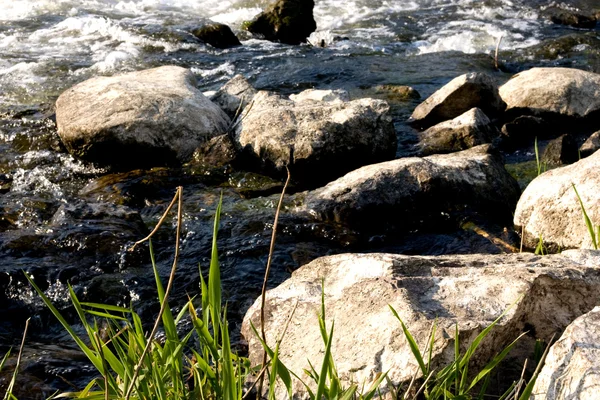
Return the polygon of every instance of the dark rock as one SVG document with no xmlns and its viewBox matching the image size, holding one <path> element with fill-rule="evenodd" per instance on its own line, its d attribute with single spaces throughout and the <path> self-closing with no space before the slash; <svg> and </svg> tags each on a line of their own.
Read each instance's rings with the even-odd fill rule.
<svg viewBox="0 0 600 400">
<path fill-rule="evenodd" d="M 56 102 L 58 133 L 69 152 L 78 157 L 105 165 L 123 168 L 138 168 L 183 163 L 190 159 L 194 150 L 205 141 L 226 131 L 230 123 L 229 118 L 220 108 L 205 97 L 196 87 L 195 77 L 189 70 L 174 66 L 165 66 L 157 68 L 107 77 L 96 77 L 83 82 L 63 92 Z"/>
<path fill-rule="evenodd" d="M 543 138 L 554 136 L 551 124 L 548 124 L 544 119 L 533 116 L 524 115 L 516 118 L 514 120 L 503 125 L 501 130 L 502 138 L 502 147 L 508 150 L 513 150 L 516 148 L 528 145 L 535 140 L 536 137 Z"/>
<path fill-rule="evenodd" d="M 449 153 L 464 150 L 482 144 L 490 143 L 499 136 L 499 131 L 491 122 L 487 116 L 478 108 L 473 108 L 465 113 L 449 121 L 442 122 L 429 128 L 423 132 L 419 134 L 419 141 L 418 146 L 423 156 L 434 154 Z"/>
<path fill-rule="evenodd" d="M 541 163 L 546 165 L 549 167 L 555 167 L 576 162 L 579 158 L 577 145 L 573 137 L 569 134 L 565 134 L 549 142 L 544 151 L 541 158 Z"/>
<path fill-rule="evenodd" d="M 236 118 L 238 113 L 242 111 L 252 100 L 257 91 L 246 79 L 243 75 L 237 75 L 235 76 L 219 89 L 214 95 L 210 97 L 210 100 L 216 104 L 232 119 Z"/>
<path fill-rule="evenodd" d="M 317 27 L 313 16 L 314 0 L 278 0 L 255 18 L 247 25 L 247 30 L 254 34 L 262 35 L 265 39 L 282 43 L 294 45 L 306 42 L 311 33 L 315 31 Z"/>
<path fill-rule="evenodd" d="M 235 163 L 238 154 L 234 145 L 229 135 L 224 134 L 213 138 L 196 149 L 193 155 L 192 159 L 194 163 L 198 163 L 205 166 L 213 168 L 218 168 Z"/>
<path fill-rule="evenodd" d="M 520 193 L 519 185 L 505 170 L 502 157 L 487 145 L 481 145 L 468 150 L 444 155 L 435 155 L 423 158 L 411 157 L 365 166 L 349 173 L 323 187 L 307 193 L 305 201 L 305 209 L 311 215 L 319 219 L 337 222 L 367 231 L 410 231 L 414 229 L 441 229 L 450 223 L 455 228 L 457 222 L 467 212 L 480 214 L 504 223 L 510 220 Z"/>
<path fill-rule="evenodd" d="M 487 116 L 494 118 L 504 111 L 506 105 L 499 95 L 497 83 L 489 76 L 483 73 L 468 73 L 455 78 L 416 107 L 410 118 L 409 122 L 418 127 L 424 129 L 439 123 L 456 117 L 475 107 L 480 108 Z"/>
<path fill-rule="evenodd" d="M 597 151 L 600 147 L 600 131 L 597 131 L 590 136 L 582 145 L 579 150 L 581 158 L 587 157 L 591 155 Z"/>
<path fill-rule="evenodd" d="M 218 23 L 211 23 L 198 28 L 197 28 L 192 31 L 193 35 L 202 41 L 212 46 L 220 49 L 224 49 L 241 45 L 241 43 L 232 31 L 230 27 L 226 25 Z"/>
<path fill-rule="evenodd" d="M 573 27 L 587 29 L 594 29 L 597 23 L 597 19 L 595 15 L 585 15 L 568 11 L 560 11 L 559 13 L 555 14 L 550 17 L 551 21 L 556 24 L 572 26 Z"/>
</svg>

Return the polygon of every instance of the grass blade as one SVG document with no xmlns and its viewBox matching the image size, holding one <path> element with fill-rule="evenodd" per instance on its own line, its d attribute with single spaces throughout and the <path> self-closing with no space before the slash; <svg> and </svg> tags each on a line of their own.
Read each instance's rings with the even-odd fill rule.
<svg viewBox="0 0 600 400">
<path fill-rule="evenodd" d="M 580 205 L 584 219 L 585 223 L 591 238 L 592 244 L 595 250 L 598 250 L 598 239 L 596 236 L 595 230 L 593 224 L 586 211 L 585 207 L 581 198 L 574 184 L 572 182 L 572 186 Z M 600 232 L 600 226 L 599 229 Z"/>
<path fill-rule="evenodd" d="M 410 333 L 408 329 L 394 308 L 390 305 L 388 305 L 392 312 L 395 317 L 397 318 L 400 323 L 405 336 L 409 344 L 410 349 L 418 363 L 424 376 L 428 375 L 427 374 L 427 369 L 426 367 L 418 346 L 414 338 Z"/>
</svg>

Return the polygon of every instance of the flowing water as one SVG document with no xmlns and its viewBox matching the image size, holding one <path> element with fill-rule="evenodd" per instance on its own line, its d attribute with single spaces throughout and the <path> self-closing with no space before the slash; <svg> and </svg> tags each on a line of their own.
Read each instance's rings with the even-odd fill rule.
<svg viewBox="0 0 600 400">
<path fill-rule="evenodd" d="M 210 252 L 212 216 L 222 192 L 224 205 L 219 242 L 226 298 L 233 321 L 239 321 L 261 287 L 278 191 L 282 185 L 255 174 L 225 170 L 206 170 L 190 164 L 181 168 L 113 173 L 73 159 L 60 145 L 53 117 L 53 103 L 63 90 L 90 77 L 171 64 L 192 68 L 202 91 L 213 91 L 237 73 L 245 75 L 257 88 L 292 93 L 308 88 L 344 88 L 354 97 L 377 97 L 389 100 L 399 138 L 398 156 L 413 155 L 414 132 L 404 122 L 419 100 L 398 100 L 379 85 L 411 85 L 425 97 L 456 76 L 473 70 L 489 73 L 501 83 L 520 70 L 536 66 L 570 66 L 600 73 L 600 31 L 575 29 L 550 23 L 548 16 L 555 8 L 585 12 L 600 8 L 597 0 L 548 1 L 536 0 L 317 0 L 314 12 L 318 30 L 310 38 L 311 43 L 325 43 L 325 47 L 289 46 L 252 39 L 240 27 L 270 3 L 265 0 L 0 0 L 0 285 L 0 353 L 18 344 L 26 318 L 33 317 L 18 393 L 21 399 L 45 398 L 55 390 L 81 385 L 93 372 L 26 283 L 22 271 L 26 271 L 68 315 L 67 281 L 83 299 L 134 306 L 149 321 L 157 310 L 146 247 L 130 253 L 125 249 L 148 233 L 161 216 L 179 184 L 184 186 L 183 237 L 175 303 L 197 293 L 198 265 L 207 268 Z M 364 237 L 341 226 L 307 221 L 284 211 L 277 244 L 271 286 L 285 279 L 295 268 L 319 256 L 346 251 L 399 251 L 410 254 L 431 254 L 500 251 L 472 230 L 437 234 L 414 232 L 404 237 Z M 222 51 L 198 42 L 189 31 L 208 19 L 230 25 L 244 45 Z M 174 220 L 153 240 L 161 274 L 167 276 L 173 252 Z M 499 39 L 501 71 L 494 70 L 493 53 Z M 300 194 L 286 201 L 288 211 L 302 198 Z"/>
</svg>

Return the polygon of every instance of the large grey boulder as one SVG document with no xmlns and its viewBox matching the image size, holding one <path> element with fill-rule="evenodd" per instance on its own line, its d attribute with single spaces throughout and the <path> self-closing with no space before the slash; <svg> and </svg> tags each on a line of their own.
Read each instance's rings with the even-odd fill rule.
<svg viewBox="0 0 600 400">
<path fill-rule="evenodd" d="M 514 222 L 518 230 L 522 231 L 524 244 L 532 248 L 537 245 L 541 237 L 545 246 L 551 251 L 574 248 L 593 248 L 592 242 L 585 223 L 580 205 L 572 185 L 574 184 L 585 206 L 587 213 L 594 225 L 600 224 L 600 202 L 598 201 L 600 184 L 600 151 L 573 164 L 548 171 L 535 178 L 524 191 L 520 198 L 515 211 Z"/>
<path fill-rule="evenodd" d="M 600 253 L 590 251 L 568 251 L 563 254 L 543 257 L 531 254 L 442 256 L 434 257 L 381 254 L 344 254 L 319 258 L 295 271 L 287 281 L 267 292 L 265 309 L 267 342 L 273 347 L 287 325 L 287 330 L 280 346 L 280 360 L 297 375 L 309 368 L 308 359 L 318 370 L 322 364 L 324 350 L 317 320 L 323 291 L 328 328 L 335 322 L 332 349 L 338 372 L 346 384 L 351 381 L 367 387 L 377 373 L 386 372 L 395 385 L 410 379 L 418 368 L 398 321 L 394 318 L 388 306 L 393 306 L 415 338 L 420 348 L 424 350 L 433 322 L 437 326 L 431 366 L 437 370 L 453 361 L 453 336 L 457 325 L 463 346 L 469 344 L 480 332 L 505 311 L 506 315 L 483 342 L 474 356 L 470 371 L 493 356 L 524 331 L 530 332 L 510 355 L 518 375 L 524 358 L 531 356 L 536 338 L 547 340 L 564 329 L 576 318 L 592 309 L 600 300 Z M 255 326 L 260 327 L 260 298 L 249 309 L 244 319 L 242 333 L 249 343 L 249 357 L 255 363 L 262 363 L 262 348 L 249 326 L 251 320 Z M 301 397 L 304 388 L 297 383 L 294 387 L 297 397 Z M 280 392 L 278 398 L 287 398 Z"/>
<path fill-rule="evenodd" d="M 507 105 L 507 113 L 514 115 L 526 114 L 550 117 L 565 117 L 576 118 L 589 117 L 600 111 L 600 74 L 569 68 L 534 68 L 517 74 L 506 83 L 500 87 L 500 95 Z"/>
<path fill-rule="evenodd" d="M 465 211 L 480 213 L 499 221 L 509 221 L 520 193 L 519 185 L 505 170 L 502 159 L 489 145 L 481 145 L 468 150 L 445 155 L 435 155 L 422 158 L 404 158 L 377 164 L 368 165 L 347 174 L 323 187 L 307 193 L 305 201 L 305 209 L 317 219 L 331 220 L 366 230 L 382 231 L 388 228 L 407 231 L 429 225 L 435 226 L 458 217 Z"/>
<path fill-rule="evenodd" d="M 394 157 L 396 150 L 396 136 L 386 102 L 372 99 L 362 99 L 346 102 L 335 99 L 331 101 L 320 101 L 303 98 L 302 94 L 297 102 L 270 92 L 262 91 L 254 96 L 253 101 L 243 112 L 241 121 L 236 127 L 233 134 L 236 145 L 247 154 L 251 154 L 265 171 L 281 175 L 285 173 L 285 166 L 289 167 L 295 180 L 313 187 L 324 183 L 360 166 L 390 159 Z"/>
<path fill-rule="evenodd" d="M 550 349 L 544 366 L 535 384 L 531 400 L 560 400 L 567 399 L 590 400 L 598 399 L 600 390 L 600 308 L 597 306 L 590 312 L 578 318 L 568 326 L 561 337 Z"/>
<path fill-rule="evenodd" d="M 219 106 L 232 119 L 236 117 L 252 100 L 257 91 L 242 74 L 238 74 L 222 86 L 214 95 L 210 97 L 210 100 Z"/>
<path fill-rule="evenodd" d="M 442 122 L 431 127 L 419 134 L 419 141 L 418 146 L 422 155 L 426 155 L 442 153 L 449 153 L 467 149 L 482 144 L 490 143 L 501 134 L 495 126 L 494 126 L 486 115 L 478 108 L 472 108 L 472 109 L 451 120 Z"/>
<path fill-rule="evenodd" d="M 479 108 L 490 117 L 495 117 L 504 110 L 506 105 L 499 96 L 497 84 L 491 77 L 483 73 L 467 73 L 454 79 L 437 91 L 416 107 L 409 120 L 413 124 L 421 128 L 427 128 L 436 124 L 456 117 L 475 107 Z"/>
<path fill-rule="evenodd" d="M 108 77 L 96 77 L 83 82 L 63 92 L 56 102 L 56 117 L 59 136 L 69 151 L 74 155 L 86 160 L 106 165 L 134 167 L 153 166 L 185 162 L 191 157 L 195 148 L 212 137 L 224 133 L 230 122 L 229 118 L 197 89 L 194 76 L 189 70 L 174 66 L 165 66 L 157 68 Z"/>
<path fill-rule="evenodd" d="M 246 27 L 249 32 L 260 35 L 267 40 L 290 44 L 294 45 L 306 42 L 311 33 L 315 31 L 317 27 L 313 14 L 314 0 L 277 0 L 261 13 L 248 23 Z"/>
</svg>

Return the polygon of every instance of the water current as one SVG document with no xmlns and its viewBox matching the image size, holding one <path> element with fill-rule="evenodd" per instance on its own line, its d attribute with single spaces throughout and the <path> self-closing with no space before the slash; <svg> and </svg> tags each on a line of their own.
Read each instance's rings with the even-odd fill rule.
<svg viewBox="0 0 600 400">
<path fill-rule="evenodd" d="M 225 293 L 233 323 L 237 323 L 259 292 L 266 261 L 274 211 L 282 184 L 245 171 L 209 170 L 190 165 L 179 168 L 115 173 L 74 159 L 64 150 L 57 135 L 52 106 L 62 90 L 91 77 L 172 64 L 191 68 L 202 91 L 214 91 L 237 73 L 246 76 L 255 87 L 289 94 L 308 88 L 343 88 L 354 97 L 376 97 L 389 100 L 399 140 L 398 157 L 412 155 L 413 131 L 404 122 L 420 100 L 401 101 L 377 87 L 384 85 L 411 85 L 424 98 L 453 78 L 470 71 L 486 72 L 502 83 L 516 72 L 536 66 L 565 66 L 600 72 L 600 28 L 584 30 L 551 23 L 548 16 L 558 9 L 585 13 L 600 9 L 598 0 L 545 1 L 531 0 L 317 0 L 314 12 L 318 28 L 309 39 L 313 43 L 324 41 L 325 47 L 282 45 L 252 38 L 240 27 L 269 4 L 267 0 L 0 0 L 0 287 L 0 353 L 18 345 L 26 318 L 33 317 L 17 393 L 20 399 L 44 399 L 53 392 L 81 386 L 94 373 L 28 286 L 21 271 L 27 271 L 69 317 L 67 281 L 84 300 L 134 306 L 149 321 L 157 311 L 147 248 L 131 253 L 125 249 L 148 232 L 160 218 L 178 185 L 184 185 L 183 241 L 174 304 L 198 292 L 198 265 L 208 268 L 213 214 L 222 192 L 224 205 L 219 241 Z M 272 286 L 284 280 L 295 268 L 319 256 L 348 251 L 395 251 L 411 254 L 432 254 L 501 251 L 485 238 L 469 230 L 447 233 L 414 232 L 406 236 L 363 236 L 342 226 L 304 221 L 290 212 L 301 195 L 286 200 L 273 265 Z M 223 51 L 197 41 L 189 31 L 209 19 L 230 25 L 244 45 Z M 174 220 L 170 218 L 153 242 L 161 274 L 167 276 L 173 254 Z M 493 54 L 499 40 L 500 71 L 494 68 Z"/>
</svg>

